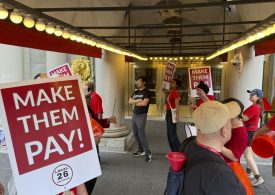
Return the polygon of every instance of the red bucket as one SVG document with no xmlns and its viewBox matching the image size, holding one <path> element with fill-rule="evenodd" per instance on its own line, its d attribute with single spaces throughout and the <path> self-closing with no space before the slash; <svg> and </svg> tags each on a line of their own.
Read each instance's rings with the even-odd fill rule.
<svg viewBox="0 0 275 195">
<path fill-rule="evenodd" d="M 260 157 L 265 158 L 269 158 L 273 156 L 274 156 L 275 152 L 275 132 L 269 132 L 269 133 L 262 135 L 258 136 L 252 141 L 251 146 L 254 153 Z"/>
<path fill-rule="evenodd" d="M 171 167 L 175 172 L 179 172 L 181 169 L 186 159 L 186 155 L 184 153 L 178 152 L 171 152 L 166 155 L 166 156 L 168 159 Z"/>
</svg>

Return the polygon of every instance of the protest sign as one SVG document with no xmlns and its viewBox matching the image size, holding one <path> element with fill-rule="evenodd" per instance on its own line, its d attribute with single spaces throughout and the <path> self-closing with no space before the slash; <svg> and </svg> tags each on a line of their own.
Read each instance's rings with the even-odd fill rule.
<svg viewBox="0 0 275 195">
<path fill-rule="evenodd" d="M 209 88 L 209 92 L 208 95 L 213 95 L 212 79 L 211 76 L 211 70 L 210 66 L 206 66 L 204 67 L 200 67 L 190 68 L 188 69 L 189 77 L 189 81 L 191 93 L 191 97 L 197 97 L 196 92 L 196 88 L 200 81 L 202 81 L 206 84 L 207 84 Z"/>
<path fill-rule="evenodd" d="M 175 72 L 176 64 L 173 63 L 168 61 L 167 64 L 166 68 L 163 82 L 162 87 L 163 88 L 168 90 L 170 87 L 170 82 L 172 81 L 174 72 Z"/>
<path fill-rule="evenodd" d="M 84 95 L 80 85 L 80 81 L 76 75 L 71 77 L 64 77 L 50 78 L 6 84 L 1 84 L 0 89 L 0 100 L 1 118 L 10 160 L 11 165 L 18 194 L 23 195 L 54 195 L 72 188 L 101 174 L 96 148 Z"/>
<path fill-rule="evenodd" d="M 49 76 L 71 76 L 72 74 L 70 67 L 68 63 L 61 65 L 50 70 L 48 73 Z"/>
</svg>

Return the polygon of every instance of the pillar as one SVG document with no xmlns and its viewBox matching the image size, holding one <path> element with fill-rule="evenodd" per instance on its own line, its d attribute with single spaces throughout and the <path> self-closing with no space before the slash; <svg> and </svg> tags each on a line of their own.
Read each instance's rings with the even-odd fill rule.
<svg viewBox="0 0 275 195">
<path fill-rule="evenodd" d="M 0 66 L 1 71 L 0 72 L 0 83 L 5 82 L 9 82 L 22 81 L 23 79 L 23 52 L 21 47 L 14 46 L 2 44 L 0 44 L 0 57 L 1 61 Z"/>
<path fill-rule="evenodd" d="M 257 88 L 262 90 L 263 70 L 264 60 L 264 56 L 255 56 L 254 47 L 243 47 L 235 51 L 229 52 L 228 57 L 228 63 L 224 67 L 224 82 L 225 98 L 232 97 L 236 98 L 242 101 L 245 107 L 246 108 L 252 104 L 249 100 L 249 95 L 246 90 L 250 89 L 251 90 Z M 241 66 L 237 65 L 232 65 L 231 61 L 236 53 L 241 52 L 243 57 L 243 64 L 242 71 L 240 71 Z"/>
<path fill-rule="evenodd" d="M 1 61 L 0 66 L 0 84 L 3 83 L 7 83 L 11 82 L 22 81 L 23 79 L 23 51 L 21 47 L 14 46 L 2 44 L 0 44 L 0 57 Z M 0 120 L 0 127 L 1 125 L 1 118 Z"/>
<path fill-rule="evenodd" d="M 104 114 L 103 112 L 103 119 L 112 115 L 116 116 L 117 120 L 117 124 L 111 124 L 110 128 L 106 129 L 100 144 L 100 148 L 104 150 L 113 151 L 126 151 L 130 147 L 133 142 L 133 134 L 129 132 L 124 123 L 124 117 L 125 113 L 124 108 L 125 96 L 124 91 L 125 87 L 126 67 L 124 55 L 119 55 L 112 52 L 104 51 L 103 50 L 102 59 L 95 59 L 95 79 L 96 91 L 102 98 Z"/>
</svg>

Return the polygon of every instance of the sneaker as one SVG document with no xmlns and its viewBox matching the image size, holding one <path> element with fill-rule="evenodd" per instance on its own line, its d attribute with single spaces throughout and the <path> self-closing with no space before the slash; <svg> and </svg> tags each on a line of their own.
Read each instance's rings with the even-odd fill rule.
<svg viewBox="0 0 275 195">
<path fill-rule="evenodd" d="M 248 178 L 253 179 L 254 177 L 253 173 L 251 172 L 252 173 L 247 173 Z"/>
<path fill-rule="evenodd" d="M 135 157 L 140 156 L 145 156 L 145 152 L 143 151 L 138 151 L 134 153 L 133 152 L 133 156 L 137 156 Z"/>
<path fill-rule="evenodd" d="M 259 179 L 254 180 L 251 184 L 254 188 L 255 187 L 263 183 L 264 183 L 264 181 L 262 177 L 257 178 Z"/>
<path fill-rule="evenodd" d="M 145 162 L 147 163 L 151 162 L 152 158 L 152 155 L 150 153 L 149 155 L 145 155 Z"/>
</svg>

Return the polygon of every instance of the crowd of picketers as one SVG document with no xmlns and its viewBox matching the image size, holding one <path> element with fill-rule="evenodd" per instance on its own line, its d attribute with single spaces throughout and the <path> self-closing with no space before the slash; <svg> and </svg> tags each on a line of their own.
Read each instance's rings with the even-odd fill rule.
<svg viewBox="0 0 275 195">
<path fill-rule="evenodd" d="M 172 152 L 182 152 L 186 155 L 187 159 L 184 166 L 185 173 L 181 188 L 182 194 L 224 194 L 248 194 L 249 187 L 253 190 L 251 186 L 255 187 L 265 182 L 260 174 L 256 163 L 253 156 L 253 152 L 251 148 L 251 143 L 254 138 L 275 128 L 275 117 L 259 130 L 259 123 L 263 117 L 263 91 L 259 89 L 247 90 L 251 104 L 246 110 L 241 101 L 235 98 L 229 98 L 221 102 L 215 101 L 213 95 L 208 95 L 209 91 L 207 84 L 202 81 L 198 84 L 196 89 L 198 98 L 196 104 L 190 104 L 193 108 L 192 118 L 197 131 L 197 136 L 188 138 L 185 141 L 184 148 L 180 141 L 177 134 L 177 123 L 179 120 L 179 108 L 180 94 L 178 88 L 180 83 L 177 79 L 173 79 L 170 84 L 170 90 L 163 90 L 166 95 L 166 117 L 168 142 Z M 151 162 L 152 156 L 145 134 L 145 128 L 146 120 L 150 99 L 150 94 L 146 86 L 146 78 L 141 76 L 136 81 L 137 89 L 129 99 L 129 103 L 134 105 L 132 123 L 135 136 L 138 145 L 138 149 L 132 156 L 145 156 L 145 162 Z M 244 155 L 246 162 L 245 176 L 249 182 L 245 184 L 240 181 L 239 175 L 228 165 L 233 162 L 240 162 L 241 155 Z M 253 179 L 250 183 L 249 178 Z M 174 179 L 174 184 L 177 183 Z M 179 187 L 174 185 L 175 188 Z M 169 192 L 165 192 L 170 195 Z"/>
<path fill-rule="evenodd" d="M 263 91 L 259 89 L 247 90 L 251 104 L 246 110 L 241 101 L 235 98 L 229 98 L 221 102 L 215 101 L 213 95 L 208 95 L 209 87 L 202 81 L 196 86 L 198 98 L 196 104 L 190 104 L 193 108 L 192 118 L 197 131 L 197 135 L 185 139 L 183 143 L 180 143 L 177 133 L 177 124 L 179 121 L 179 106 L 180 96 L 178 88 L 180 84 L 177 79 L 172 79 L 169 90 L 163 90 L 166 95 L 166 113 L 167 133 L 168 141 L 171 151 L 184 153 L 186 157 L 182 170 L 184 170 L 184 178 L 180 181 L 172 180 L 172 186 L 181 188 L 174 194 L 193 194 L 197 195 L 202 194 L 212 195 L 221 194 L 225 195 L 242 194 L 249 194 L 247 190 L 248 188 L 231 169 L 228 163 L 235 162 L 240 162 L 241 155 L 244 155 L 247 164 L 246 173 L 247 177 L 254 178 L 249 184 L 254 187 L 264 183 L 264 179 L 261 177 L 253 156 L 253 152 L 251 148 L 251 143 L 255 137 L 269 132 L 275 129 L 275 116 L 266 124 L 259 128 L 259 122 L 263 117 Z M 133 105 L 132 123 L 135 139 L 138 144 L 138 149 L 132 156 L 143 156 L 146 163 L 151 162 L 152 156 L 146 136 L 145 129 L 148 111 L 151 97 L 150 92 L 146 87 L 146 79 L 143 75 L 137 78 L 135 83 L 137 88 L 129 98 L 129 104 Z M 87 104 L 90 115 L 98 121 L 104 127 L 108 127 L 111 122 L 115 123 L 117 119 L 113 116 L 104 120 L 102 116 L 103 112 L 101 97 L 95 91 L 93 83 L 89 83 L 86 96 Z M 88 194 L 91 194 L 96 182 L 96 177 L 82 185 L 82 189 Z M 5 191 L 3 186 L 0 182 L 0 195 L 4 195 Z M 171 186 L 167 186 L 166 193 L 170 195 L 169 191 Z M 99 143 L 100 139 L 95 141 Z"/>
</svg>

